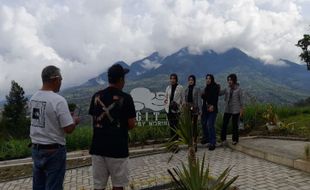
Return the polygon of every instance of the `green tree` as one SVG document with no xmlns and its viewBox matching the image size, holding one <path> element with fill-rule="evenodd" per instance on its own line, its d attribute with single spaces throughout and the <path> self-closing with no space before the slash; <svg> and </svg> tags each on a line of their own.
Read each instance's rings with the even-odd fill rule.
<svg viewBox="0 0 310 190">
<path fill-rule="evenodd" d="M 27 99 L 24 95 L 25 93 L 23 89 L 17 82 L 13 81 L 11 83 L 11 88 L 9 93 L 10 94 L 6 96 L 6 102 L 4 105 L 4 109 L 1 122 L 2 130 L 6 135 L 7 136 L 17 138 L 22 138 L 28 136 L 29 132 L 29 127 L 30 123 L 29 118 L 28 120 L 26 116 L 27 112 L 26 107 L 27 103 Z"/>
<path fill-rule="evenodd" d="M 310 50 L 308 48 L 310 45 L 310 35 L 308 34 L 304 34 L 304 37 L 298 41 L 299 42 L 295 45 L 301 48 L 302 49 L 302 53 L 299 56 L 303 62 L 304 61 L 307 65 L 307 69 L 310 70 Z"/>
</svg>

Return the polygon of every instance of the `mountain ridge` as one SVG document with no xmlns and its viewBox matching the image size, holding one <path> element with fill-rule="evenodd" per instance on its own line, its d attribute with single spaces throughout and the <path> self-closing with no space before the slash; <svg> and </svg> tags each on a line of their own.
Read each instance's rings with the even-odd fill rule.
<svg viewBox="0 0 310 190">
<path fill-rule="evenodd" d="M 222 87 L 226 87 L 226 76 L 231 73 L 236 73 L 242 86 L 249 95 L 256 98 L 260 102 L 268 102 L 286 104 L 292 104 L 300 99 L 304 99 L 309 96 L 310 92 L 307 81 L 310 81 L 310 74 L 305 67 L 284 59 L 280 60 L 284 65 L 265 64 L 262 60 L 250 56 L 237 48 L 232 48 L 222 53 L 218 53 L 212 50 L 206 50 L 198 54 L 193 54 L 185 47 L 176 52 L 164 57 L 155 52 L 144 58 L 137 60 L 130 64 L 121 61 L 115 63 L 119 63 L 123 66 L 130 69 L 129 73 L 126 77 L 127 82 L 125 90 L 129 91 L 134 88 L 139 87 L 146 87 L 153 91 L 164 91 L 168 83 L 169 73 L 177 73 L 181 84 L 186 85 L 187 76 L 194 74 L 197 78 L 197 83 L 202 89 L 205 84 L 204 76 L 208 73 L 213 74 Z M 70 98 L 70 93 L 77 95 L 80 93 L 87 97 L 86 92 L 91 93 L 107 85 L 107 73 L 104 72 L 99 75 L 76 87 L 64 90 L 63 94 Z"/>
</svg>

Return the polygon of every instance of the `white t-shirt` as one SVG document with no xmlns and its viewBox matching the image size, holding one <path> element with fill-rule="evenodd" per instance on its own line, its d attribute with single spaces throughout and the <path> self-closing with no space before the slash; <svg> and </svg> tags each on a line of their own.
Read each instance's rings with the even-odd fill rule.
<svg viewBox="0 0 310 190">
<path fill-rule="evenodd" d="M 67 101 L 61 96 L 51 91 L 44 91 L 40 90 L 33 95 L 30 100 L 29 106 L 31 114 L 31 120 L 30 135 L 32 143 L 41 144 L 52 144 L 57 143 L 62 145 L 66 145 L 65 137 L 65 133 L 63 128 L 74 123 L 68 107 Z"/>
</svg>

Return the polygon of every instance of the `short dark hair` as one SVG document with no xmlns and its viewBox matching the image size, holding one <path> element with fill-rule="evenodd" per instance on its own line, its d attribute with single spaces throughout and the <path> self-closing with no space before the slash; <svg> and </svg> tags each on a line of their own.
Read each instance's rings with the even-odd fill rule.
<svg viewBox="0 0 310 190">
<path fill-rule="evenodd" d="M 235 85 L 237 82 L 237 75 L 233 73 L 227 76 L 227 80 L 230 78 L 233 82 Z"/>
<path fill-rule="evenodd" d="M 170 73 L 170 78 L 173 77 L 175 77 L 176 78 L 176 82 L 178 82 L 178 77 L 176 73 L 172 73 L 171 75 Z"/>
<path fill-rule="evenodd" d="M 41 74 L 42 82 L 44 83 L 49 82 L 54 79 L 58 77 L 61 77 L 60 70 L 58 67 L 52 65 L 48 65 L 50 66 L 47 66 L 43 69 Z"/>
<path fill-rule="evenodd" d="M 108 70 L 108 80 L 110 84 L 114 84 L 120 81 L 121 78 L 124 78 L 125 74 L 126 74 L 130 71 L 128 70 L 130 69 L 124 68 L 119 64 L 115 64 L 111 66 Z"/>
</svg>

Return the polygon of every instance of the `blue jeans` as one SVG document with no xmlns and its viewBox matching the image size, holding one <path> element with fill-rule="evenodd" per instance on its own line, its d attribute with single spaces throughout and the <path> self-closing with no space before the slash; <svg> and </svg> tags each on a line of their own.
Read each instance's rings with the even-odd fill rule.
<svg viewBox="0 0 310 190">
<path fill-rule="evenodd" d="M 32 147 L 33 171 L 33 190 L 62 190 L 66 167 L 66 148 L 64 147 L 60 147 L 56 149 L 40 149 Z"/>
<path fill-rule="evenodd" d="M 215 123 L 217 115 L 217 113 L 213 112 L 205 112 L 207 113 L 203 113 L 203 126 L 204 138 L 207 138 L 209 143 L 212 145 L 214 145 L 216 144 L 216 140 Z"/>
</svg>

